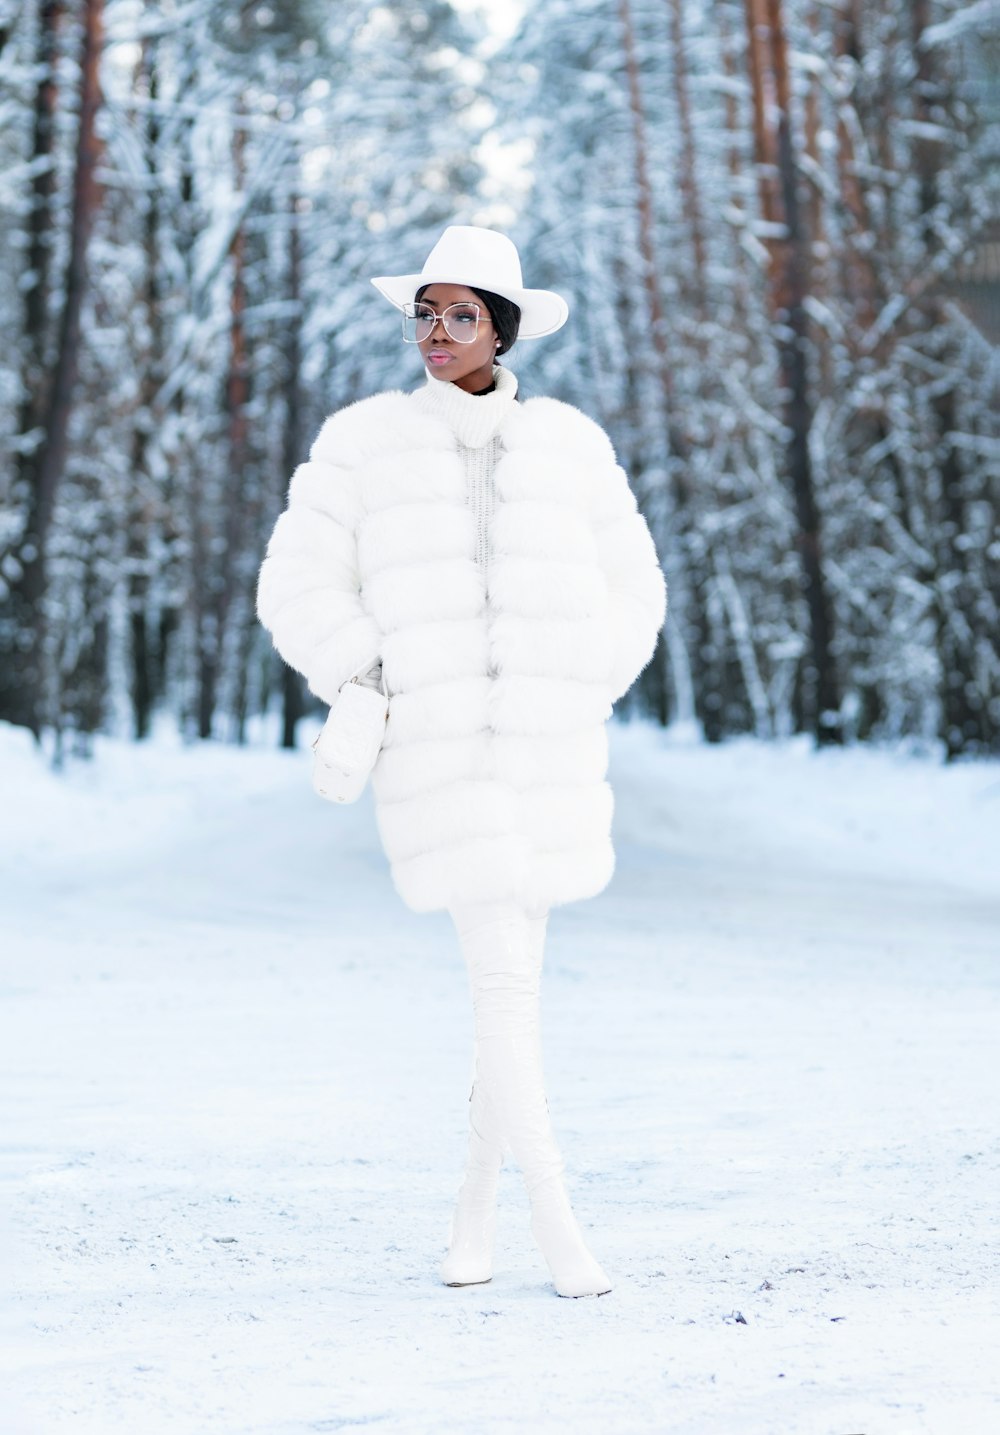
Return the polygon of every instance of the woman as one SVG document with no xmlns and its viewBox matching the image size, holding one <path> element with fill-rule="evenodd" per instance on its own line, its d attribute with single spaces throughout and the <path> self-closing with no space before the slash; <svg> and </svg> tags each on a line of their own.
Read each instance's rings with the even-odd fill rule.
<svg viewBox="0 0 1000 1435">
<path fill-rule="evenodd" d="M 422 388 L 382 392 L 344 407 L 325 422 L 306 462 L 297 469 L 261 569 L 257 610 L 280 652 L 328 705 L 351 677 L 376 685 L 382 675 L 391 698 L 385 741 L 372 777 L 378 826 L 397 890 L 415 912 L 448 909 L 457 929 L 471 982 L 476 1042 L 468 1162 L 440 1275 L 449 1286 L 490 1280 L 498 1177 L 506 1149 L 514 1156 L 529 1190 L 532 1229 L 561 1296 L 602 1295 L 611 1283 L 587 1247 L 569 1202 L 544 1091 L 539 1024 L 539 986 L 548 909 L 602 891 L 614 870 L 605 721 L 652 655 L 665 614 L 665 585 L 653 543 L 606 433 L 578 409 L 549 397 L 517 402 L 517 378 L 498 362 L 515 338 L 539 338 L 562 327 L 569 309 L 559 294 L 524 288 L 517 248 L 500 233 L 472 226 L 449 226 L 418 273 L 371 280 L 403 314 L 404 337 L 418 346 L 427 371 Z"/>
</svg>

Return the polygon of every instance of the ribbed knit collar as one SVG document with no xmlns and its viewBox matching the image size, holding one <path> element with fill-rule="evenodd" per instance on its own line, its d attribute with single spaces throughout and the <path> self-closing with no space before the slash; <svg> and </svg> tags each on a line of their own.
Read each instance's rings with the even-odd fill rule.
<svg viewBox="0 0 1000 1435">
<path fill-rule="evenodd" d="M 413 393 L 414 400 L 422 410 L 442 419 L 452 430 L 460 442 L 468 447 L 477 448 L 485 446 L 496 433 L 514 403 L 518 385 L 517 376 L 501 365 L 493 365 L 493 378 L 497 386 L 494 391 L 478 395 L 467 393 L 453 383 L 427 375 L 425 385 Z"/>
</svg>

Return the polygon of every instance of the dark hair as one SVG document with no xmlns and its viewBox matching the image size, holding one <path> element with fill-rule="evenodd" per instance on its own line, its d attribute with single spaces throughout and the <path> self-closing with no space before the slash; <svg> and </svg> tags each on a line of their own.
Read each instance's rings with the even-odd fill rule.
<svg viewBox="0 0 1000 1435">
<path fill-rule="evenodd" d="M 521 319 L 521 308 L 509 299 L 490 291 L 468 286 L 483 302 L 488 310 L 500 343 L 496 353 L 497 357 L 508 352 L 516 341 Z M 430 284 L 423 284 L 416 292 L 414 302 L 419 302 Z"/>
</svg>

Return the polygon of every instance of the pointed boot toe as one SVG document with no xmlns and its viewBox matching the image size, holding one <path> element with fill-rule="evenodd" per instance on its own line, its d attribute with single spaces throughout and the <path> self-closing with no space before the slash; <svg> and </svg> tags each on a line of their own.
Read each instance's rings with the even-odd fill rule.
<svg viewBox="0 0 1000 1435">
<path fill-rule="evenodd" d="M 561 1180 L 547 1182 L 532 1194 L 532 1233 L 547 1263 L 558 1295 L 573 1298 L 602 1295 L 611 1292 L 611 1282 L 588 1248 Z"/>
<path fill-rule="evenodd" d="M 610 1280 L 594 1258 L 590 1257 L 587 1261 L 582 1261 L 570 1271 L 553 1272 L 553 1283 L 557 1294 L 561 1297 L 576 1298 L 598 1296 L 609 1293 L 612 1288 Z"/>
</svg>

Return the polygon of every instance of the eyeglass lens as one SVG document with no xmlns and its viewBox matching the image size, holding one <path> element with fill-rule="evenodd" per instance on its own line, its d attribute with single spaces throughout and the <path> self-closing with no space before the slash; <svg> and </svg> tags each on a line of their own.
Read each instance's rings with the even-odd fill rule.
<svg viewBox="0 0 1000 1435">
<path fill-rule="evenodd" d="M 476 339 L 478 331 L 479 311 L 475 304 L 459 304 L 449 305 L 440 316 L 427 305 L 406 305 L 404 309 L 403 326 L 404 339 L 409 342 L 422 342 L 432 335 L 439 316 L 447 334 L 457 343 L 471 343 Z"/>
</svg>

